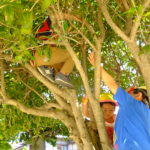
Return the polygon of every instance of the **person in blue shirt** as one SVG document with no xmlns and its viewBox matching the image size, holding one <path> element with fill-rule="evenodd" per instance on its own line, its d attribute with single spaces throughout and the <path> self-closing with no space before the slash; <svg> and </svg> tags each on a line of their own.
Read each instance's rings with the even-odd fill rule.
<svg viewBox="0 0 150 150">
<path fill-rule="evenodd" d="M 116 82 L 112 77 L 113 76 L 109 75 L 101 66 L 101 73 L 102 79 L 109 88 L 114 95 L 114 99 L 116 99 L 119 105 L 119 109 L 116 120 L 115 126 L 115 130 L 116 140 L 114 146 L 114 150 L 150 150 L 150 105 L 146 90 L 139 88 L 130 88 L 127 93 L 126 91 L 125 91 L 121 88 L 119 86 Z M 94 56 L 92 53 L 89 58 L 90 62 L 94 65 Z"/>
<path fill-rule="evenodd" d="M 115 127 L 116 141 L 114 147 L 115 150 L 149 150 L 150 148 L 150 111 L 148 102 L 148 98 L 144 89 L 136 88 L 135 88 L 131 91 L 128 93 L 119 87 L 118 87 L 114 97 L 118 102 L 119 104 L 119 111 L 116 120 Z"/>
</svg>

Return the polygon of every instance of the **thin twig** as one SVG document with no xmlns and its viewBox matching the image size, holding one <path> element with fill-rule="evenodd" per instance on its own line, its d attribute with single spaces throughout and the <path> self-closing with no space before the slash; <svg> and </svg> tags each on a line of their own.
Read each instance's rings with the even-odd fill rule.
<svg viewBox="0 0 150 150">
<path fill-rule="evenodd" d="M 147 8 L 148 8 L 150 4 L 150 0 L 145 0 L 142 6 L 143 6 L 143 8 L 141 12 L 139 13 L 141 14 L 137 14 L 137 17 L 135 22 L 132 27 L 130 37 L 132 41 L 135 40 L 136 36 L 136 34 L 140 25 L 140 22 L 143 16 L 143 14 Z"/>
<path fill-rule="evenodd" d="M 1 69 L 0 67 L 1 71 L 1 94 L 4 100 L 5 100 L 6 96 L 5 85 L 4 72 L 4 66 L 3 62 L 4 64 L 3 60 L 0 61 L 0 65 Z"/>
<path fill-rule="evenodd" d="M 72 24 L 71 24 L 73 28 L 74 26 L 74 30 L 75 28 L 76 30 L 83 38 L 90 46 L 94 51 L 97 51 L 96 47 L 92 44 L 88 38 L 77 28 Z"/>
<path fill-rule="evenodd" d="M 35 6 L 40 0 L 36 0 L 32 7 L 31 7 L 30 11 L 32 11 Z"/>
<path fill-rule="evenodd" d="M 18 79 L 29 89 L 39 96 L 45 103 L 48 103 L 44 97 L 40 94 L 33 88 L 27 84 L 20 78 L 19 74 L 17 74 Z"/>
<path fill-rule="evenodd" d="M 107 9 L 107 3 L 102 0 L 97 0 L 98 3 L 102 10 L 103 15 L 104 15 L 107 22 L 114 31 L 125 41 L 129 43 L 133 42 L 125 35 L 125 34 L 113 21 Z"/>
</svg>

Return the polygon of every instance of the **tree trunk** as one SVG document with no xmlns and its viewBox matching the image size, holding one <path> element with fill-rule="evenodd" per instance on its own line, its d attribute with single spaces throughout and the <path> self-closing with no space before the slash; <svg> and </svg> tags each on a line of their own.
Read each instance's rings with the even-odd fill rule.
<svg viewBox="0 0 150 150">
<path fill-rule="evenodd" d="M 139 64 L 143 77 L 147 88 L 149 99 L 150 102 L 150 79 L 149 75 L 150 69 L 150 56 L 144 54 L 140 56 L 141 59 L 141 61 L 142 59 L 141 64 Z"/>
<path fill-rule="evenodd" d="M 140 68 L 143 78 L 145 82 L 145 86 L 146 85 L 149 98 L 149 102 L 150 100 L 150 79 L 149 75 L 150 69 L 150 56 L 147 54 L 139 54 L 140 50 L 139 46 L 135 43 L 131 43 L 129 44 L 128 42 L 128 47 L 130 48 L 133 55 L 136 61 Z"/>
<path fill-rule="evenodd" d="M 45 141 L 40 137 L 36 137 L 38 138 L 35 138 L 30 146 L 30 150 L 45 150 Z"/>
</svg>

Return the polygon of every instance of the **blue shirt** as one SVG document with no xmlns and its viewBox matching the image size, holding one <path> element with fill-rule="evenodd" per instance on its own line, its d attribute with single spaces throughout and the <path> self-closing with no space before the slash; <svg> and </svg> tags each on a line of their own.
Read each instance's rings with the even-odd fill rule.
<svg viewBox="0 0 150 150">
<path fill-rule="evenodd" d="M 129 94 L 123 90 L 119 87 L 117 90 L 117 92 L 114 96 L 114 99 L 116 99 L 119 105 L 119 109 L 118 114 L 116 120 L 115 127 L 116 141 L 114 147 L 115 150 L 150 150 L 150 110 L 146 105 L 141 102 L 136 100 Z"/>
</svg>

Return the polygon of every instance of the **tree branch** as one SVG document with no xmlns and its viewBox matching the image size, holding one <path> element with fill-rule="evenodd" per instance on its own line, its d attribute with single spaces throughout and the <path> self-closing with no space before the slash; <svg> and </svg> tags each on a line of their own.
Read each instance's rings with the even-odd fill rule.
<svg viewBox="0 0 150 150">
<path fill-rule="evenodd" d="M 97 50 L 96 52 L 95 50 L 95 56 L 94 54 L 95 59 L 93 60 L 95 60 L 95 64 L 94 77 L 94 90 L 95 98 L 98 99 L 99 99 L 100 91 L 100 66 L 99 66 L 101 62 L 101 49 L 103 41 L 105 37 L 105 30 L 102 20 L 102 14 L 100 6 L 98 8 L 98 23 L 101 33 L 101 34 L 96 42 Z"/>
<path fill-rule="evenodd" d="M 31 87 L 22 80 L 18 74 L 17 75 L 17 76 L 22 83 L 29 89 L 39 96 L 45 103 L 48 103 L 44 97 L 45 96 L 43 96 L 37 92 L 34 88 Z"/>
<path fill-rule="evenodd" d="M 77 127 L 79 131 L 80 136 L 82 140 L 86 150 L 91 150 L 92 148 L 92 143 L 90 142 L 91 140 L 89 134 L 86 129 L 87 129 L 83 119 L 82 114 L 79 108 L 79 107 L 76 106 L 78 101 L 77 100 L 76 94 L 74 90 L 72 90 L 72 95 L 71 93 L 72 97 L 72 100 L 71 98 L 70 102 L 74 116 L 76 121 Z"/>
<path fill-rule="evenodd" d="M 16 107 L 21 111 L 27 114 L 29 114 L 37 116 L 52 118 L 58 119 L 62 121 L 67 127 L 72 128 L 74 127 L 75 123 L 74 119 L 70 115 L 66 114 L 61 111 L 56 109 L 52 109 L 48 110 L 47 109 L 41 110 L 37 108 L 31 108 L 27 107 L 19 102 L 15 100 L 11 99 L 7 99 L 2 103 L 4 104 L 11 105 Z M 76 130 L 74 128 L 73 132 L 77 134 L 76 135 L 78 134 Z"/>
<path fill-rule="evenodd" d="M 5 59 L 3 60 L 11 61 L 12 59 L 13 58 L 9 55 L 1 54 L 0 57 L 0 59 Z"/>
<path fill-rule="evenodd" d="M 104 144 L 104 148 L 106 146 L 108 149 L 107 145 L 109 145 L 108 142 L 108 140 L 105 140 L 105 136 L 106 138 L 107 136 L 106 130 L 104 134 L 103 135 L 101 130 L 102 128 L 105 129 L 105 127 L 103 117 L 99 118 L 101 117 L 96 117 L 99 116 L 103 116 L 103 114 L 99 107 L 99 105 L 98 101 L 97 101 L 94 99 L 89 86 L 87 76 L 85 74 L 85 72 L 84 72 L 79 60 L 76 55 L 69 43 L 66 39 L 62 38 L 64 42 L 64 46 L 65 45 L 73 60 L 74 61 L 77 68 L 81 76 L 84 86 L 86 90 L 87 95 L 91 105 L 94 115 L 96 122 L 97 127 L 99 135 L 100 138 L 101 136 L 101 142 L 106 144 L 105 146 Z"/>
<path fill-rule="evenodd" d="M 63 89 L 59 89 L 56 85 L 50 82 L 46 79 L 32 67 L 30 66 L 32 65 L 26 64 L 25 65 L 25 66 L 35 77 L 45 85 L 48 89 L 54 93 L 58 93 L 57 94 L 65 99 L 69 98 L 68 99 L 71 97 L 67 97 L 69 96 L 65 93 L 67 92 L 64 92 L 65 90 L 65 87 L 63 91 Z"/>
<path fill-rule="evenodd" d="M 78 32 L 89 45 L 95 52 L 97 50 L 95 46 L 94 47 L 94 43 L 93 45 L 90 40 L 77 28 L 71 23 L 70 23 L 74 29 Z"/>
<path fill-rule="evenodd" d="M 40 0 L 36 0 L 34 4 L 32 6 L 30 10 L 31 12 L 35 6 Z"/>
<path fill-rule="evenodd" d="M 54 84 L 50 82 L 37 71 L 36 70 L 35 68 L 34 68 L 30 65 L 26 63 L 25 66 L 25 68 L 29 70 L 33 75 L 34 76 L 41 82 L 51 91 L 54 93 L 57 93 L 59 96 L 64 98 L 65 99 L 70 99 L 70 97 L 68 97 L 68 96 L 65 92 L 66 88 L 61 88 L 63 89 L 57 88 L 59 87 Z M 9 55 L 3 55 L 3 57 L 5 60 L 12 61 L 12 58 L 11 60 Z"/>
<path fill-rule="evenodd" d="M 47 103 L 40 107 L 35 107 L 40 110 L 48 109 L 48 110 L 52 108 L 56 108 L 60 110 L 64 109 L 57 103 L 54 103 L 50 102 L 52 103 Z"/>
<path fill-rule="evenodd" d="M 96 36 L 94 28 L 83 18 L 82 18 L 81 22 L 82 20 L 82 25 L 84 25 L 85 23 L 85 25 L 91 34 L 92 34 L 95 41 L 97 40 L 97 36 Z"/>
<path fill-rule="evenodd" d="M 83 40 L 81 45 L 82 59 L 82 66 L 85 73 L 87 76 L 87 67 L 86 62 L 87 58 L 86 53 L 86 46 Z"/>
<path fill-rule="evenodd" d="M 68 13 L 64 13 L 60 11 L 58 11 L 57 14 L 50 15 L 51 17 L 52 15 L 52 19 L 56 18 L 56 15 L 60 16 L 62 17 L 58 19 L 63 20 L 65 20 L 63 19 L 70 20 L 74 20 L 81 23 L 82 21 L 80 18 L 74 15 Z M 51 13 L 51 9 L 55 9 L 54 8 L 52 5 L 51 8 L 48 9 L 48 13 Z"/>
<path fill-rule="evenodd" d="M 115 32 L 125 41 L 128 43 L 131 43 L 132 42 L 125 34 L 113 21 L 107 9 L 107 7 L 106 2 L 105 2 L 102 0 L 97 0 L 98 3 L 102 10 L 103 15 L 104 15 L 107 22 L 114 31 Z"/>
<path fill-rule="evenodd" d="M 94 99 L 89 86 L 87 76 L 86 76 L 84 71 L 81 65 L 79 60 L 76 55 L 76 54 L 73 50 L 68 40 L 64 38 L 66 37 L 64 35 L 65 33 L 60 29 L 63 29 L 62 24 L 61 25 L 58 21 L 60 16 L 57 16 L 57 21 L 59 28 L 59 30 L 57 32 L 59 36 L 60 38 L 61 36 L 61 38 L 64 43 L 64 45 L 68 51 L 78 70 L 80 74 L 88 97 L 93 110 L 94 115 L 96 122 L 97 127 L 99 135 L 100 138 L 101 136 L 101 141 L 104 145 L 104 148 L 109 147 L 108 144 L 109 146 L 108 140 L 106 140 L 107 136 L 107 135 L 106 131 L 102 133 L 101 130 L 101 128 L 105 129 L 105 127 L 103 117 L 96 117 L 99 116 L 103 116 L 103 114 L 101 110 L 99 108 L 99 103 Z M 55 10 L 53 11 L 56 13 L 58 13 Z"/>
<path fill-rule="evenodd" d="M 61 107 L 69 112 L 71 112 L 71 109 L 70 105 L 59 96 L 55 93 L 53 93 L 53 95 L 56 100 L 60 105 L 61 106 L 63 106 Z"/>
<path fill-rule="evenodd" d="M 4 67 L 3 60 L 0 61 L 1 77 L 0 79 L 1 81 L 1 90 L 0 94 L 1 94 L 4 100 L 5 100 L 6 96 L 5 85 L 4 72 Z"/>
<path fill-rule="evenodd" d="M 137 16 L 136 20 L 132 27 L 131 31 L 130 38 L 132 41 L 135 40 L 137 31 L 140 25 L 140 22 L 142 18 L 143 14 L 150 4 L 150 0 L 145 0 L 142 6 L 143 6 L 143 8 L 141 12 L 140 11 L 140 16 L 138 13 Z"/>
<path fill-rule="evenodd" d="M 149 35 L 146 42 L 147 45 L 150 45 L 150 35 Z"/>
<path fill-rule="evenodd" d="M 3 104 L 11 105 L 16 107 L 23 112 L 27 114 L 31 114 L 36 116 L 40 116 L 47 117 L 57 118 L 58 113 L 59 113 L 56 109 L 54 110 L 55 109 L 51 110 L 41 110 L 37 108 L 31 108 L 27 107 L 19 102 L 15 100 L 11 99 L 6 99 L 6 100 Z"/>
</svg>

